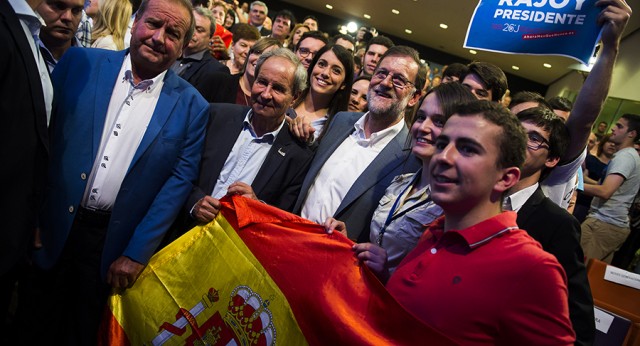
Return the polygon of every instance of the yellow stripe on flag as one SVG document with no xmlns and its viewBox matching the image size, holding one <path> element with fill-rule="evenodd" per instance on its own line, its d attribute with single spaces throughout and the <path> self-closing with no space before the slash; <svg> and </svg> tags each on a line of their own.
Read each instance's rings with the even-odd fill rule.
<svg viewBox="0 0 640 346">
<path fill-rule="evenodd" d="M 113 315 L 107 328 L 112 330 L 121 328 L 127 336 L 125 341 L 112 331 L 110 344 L 157 345 L 199 344 L 222 345 L 232 344 L 243 345 L 273 345 L 277 343 L 292 345 L 305 345 L 306 341 L 283 294 L 224 217 L 221 212 L 211 224 L 196 227 L 153 256 L 133 287 L 120 294 L 114 294 L 110 297 L 109 306 Z"/>
</svg>

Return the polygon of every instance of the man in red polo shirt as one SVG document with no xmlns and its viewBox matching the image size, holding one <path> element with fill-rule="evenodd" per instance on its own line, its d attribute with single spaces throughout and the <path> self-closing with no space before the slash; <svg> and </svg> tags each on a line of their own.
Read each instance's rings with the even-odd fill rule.
<svg viewBox="0 0 640 346">
<path fill-rule="evenodd" d="M 387 289 L 405 308 L 425 323 L 464 345 L 485 344 L 543 344 L 566 345 L 573 344 L 575 336 L 569 319 L 566 276 L 555 257 L 543 251 L 541 246 L 516 225 L 516 212 L 502 212 L 503 195 L 519 180 L 521 167 L 525 159 L 526 134 L 518 120 L 499 104 L 488 101 L 474 101 L 460 106 L 455 114 L 448 120 L 435 144 L 436 152 L 430 164 L 432 198 L 444 211 L 444 216 L 433 223 L 425 232 L 419 244 L 402 262 L 387 283 Z M 355 249 L 358 257 L 378 273 L 385 271 L 379 265 L 386 255 L 371 244 L 356 244 Z"/>
</svg>

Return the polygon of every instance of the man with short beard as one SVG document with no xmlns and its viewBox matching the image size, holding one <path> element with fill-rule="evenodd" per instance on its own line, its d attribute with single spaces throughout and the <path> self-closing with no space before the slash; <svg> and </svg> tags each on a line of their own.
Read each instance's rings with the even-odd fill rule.
<svg viewBox="0 0 640 346">
<path fill-rule="evenodd" d="M 419 77 L 418 71 L 420 64 L 419 55 L 414 49 L 404 46 L 397 46 L 389 49 L 381 59 L 371 78 L 371 82 L 368 90 L 369 112 L 363 113 L 339 112 L 326 130 L 325 137 L 318 147 L 313 161 L 303 184 L 294 211 L 314 222 L 324 223 L 327 218 L 332 217 L 345 222 L 351 239 L 361 241 L 368 241 L 368 233 L 369 221 L 385 190 L 395 176 L 404 172 L 414 172 L 418 167 L 417 160 L 407 160 L 408 151 L 404 151 L 408 130 L 403 120 L 405 109 L 415 105 L 420 97 L 424 79 Z"/>
</svg>

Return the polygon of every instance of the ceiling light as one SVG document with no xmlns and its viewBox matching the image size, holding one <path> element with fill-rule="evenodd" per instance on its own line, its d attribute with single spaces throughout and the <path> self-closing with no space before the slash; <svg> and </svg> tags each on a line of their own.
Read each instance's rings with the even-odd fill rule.
<svg viewBox="0 0 640 346">
<path fill-rule="evenodd" d="M 477 51 L 473 50 L 469 50 L 470 53 L 475 55 L 476 53 L 477 55 Z"/>
<path fill-rule="evenodd" d="M 546 68 L 551 68 L 552 67 L 549 63 L 545 63 L 542 65 Z"/>
<path fill-rule="evenodd" d="M 518 66 L 514 65 L 512 67 L 513 70 L 519 70 L 520 68 Z"/>
<path fill-rule="evenodd" d="M 400 12 L 397 10 L 396 9 L 392 9 L 392 13 L 398 15 Z"/>
<path fill-rule="evenodd" d="M 363 18 L 370 19 L 371 19 L 371 16 L 367 14 L 362 15 L 365 17 Z"/>
<path fill-rule="evenodd" d="M 408 29 L 405 29 L 405 32 L 408 34 L 412 34 L 412 30 Z"/>
<path fill-rule="evenodd" d="M 326 7 L 328 9 L 333 9 L 333 6 L 329 4 L 326 4 L 325 8 Z"/>
<path fill-rule="evenodd" d="M 347 25 L 346 30 L 351 33 L 355 33 L 358 29 L 358 25 L 354 22 L 349 22 Z"/>
<path fill-rule="evenodd" d="M 440 26 L 440 28 L 445 29 L 449 28 L 447 27 L 449 26 L 443 23 L 442 22 L 439 26 Z"/>
<path fill-rule="evenodd" d="M 424 64 L 427 62 L 423 59 L 420 59 L 420 61 L 423 65 Z"/>
</svg>

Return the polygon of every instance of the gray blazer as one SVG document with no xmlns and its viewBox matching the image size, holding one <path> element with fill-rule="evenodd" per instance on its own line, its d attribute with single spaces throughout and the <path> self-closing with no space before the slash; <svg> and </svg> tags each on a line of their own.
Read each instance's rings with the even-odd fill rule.
<svg viewBox="0 0 640 346">
<path fill-rule="evenodd" d="M 403 128 L 379 154 L 357 179 L 345 196 L 333 217 L 346 223 L 349 238 L 361 242 L 369 242 L 369 227 L 372 215 L 384 193 L 394 177 L 400 174 L 416 172 L 420 166 L 419 162 L 406 147 L 408 132 L 407 126 L 403 126 Z M 324 164 L 337 148 L 354 130 L 354 124 L 364 113 L 341 112 L 336 114 L 321 142 L 316 150 L 316 154 L 305 178 L 294 208 L 295 213 L 300 214 L 310 188 Z"/>
</svg>

